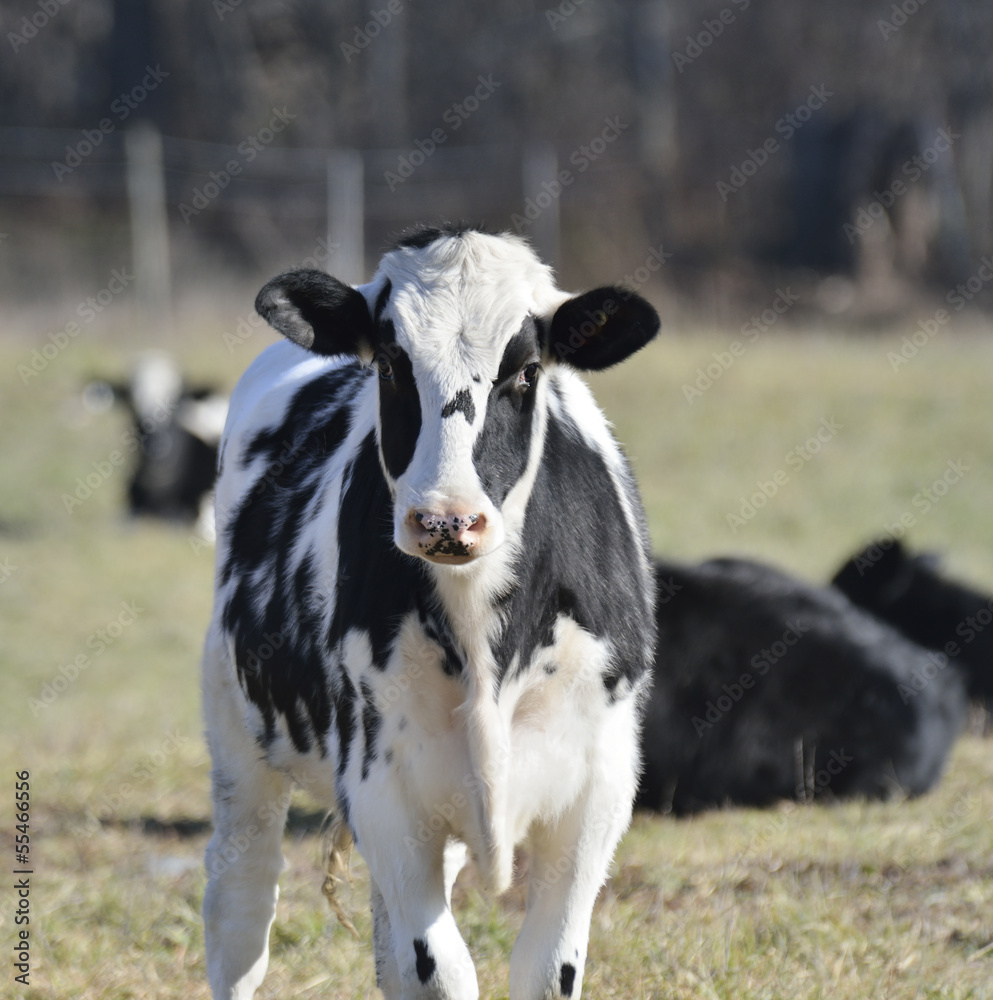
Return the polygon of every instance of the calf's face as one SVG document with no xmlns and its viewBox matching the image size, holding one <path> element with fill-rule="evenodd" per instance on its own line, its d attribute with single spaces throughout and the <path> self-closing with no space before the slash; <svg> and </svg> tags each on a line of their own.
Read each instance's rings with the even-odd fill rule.
<svg viewBox="0 0 993 1000">
<path fill-rule="evenodd" d="M 372 283 L 354 290 L 319 271 L 293 271 L 273 279 L 260 291 L 256 308 L 276 330 L 318 354 L 359 356 L 374 368 L 378 395 L 378 439 L 382 469 L 394 499 L 394 541 L 402 551 L 442 565 L 467 565 L 498 549 L 519 527 L 544 437 L 549 373 L 561 362 L 585 370 L 602 369 L 627 357 L 656 335 L 659 320 L 650 305 L 632 293 L 609 287 L 571 298 L 554 287 L 549 272 L 522 242 L 512 238 L 471 233 L 441 237 L 426 246 L 401 246 L 386 256 Z"/>
</svg>

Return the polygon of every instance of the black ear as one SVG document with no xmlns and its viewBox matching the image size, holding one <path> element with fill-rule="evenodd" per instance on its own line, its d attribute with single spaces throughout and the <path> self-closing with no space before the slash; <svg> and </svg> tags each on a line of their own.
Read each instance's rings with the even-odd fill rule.
<svg viewBox="0 0 993 1000">
<path fill-rule="evenodd" d="M 272 278 L 259 292 L 255 304 L 256 311 L 276 330 L 295 343 L 317 354 L 326 355 L 366 353 L 370 350 L 372 322 L 366 301 L 360 292 L 322 271 L 311 269 L 297 269 Z"/>
<path fill-rule="evenodd" d="M 654 338 L 660 327 L 659 318 L 654 308 L 641 297 L 625 289 L 609 286 L 595 289 L 568 300 L 559 307 L 552 319 L 545 348 L 548 355 L 582 370 L 602 370 L 627 358 Z"/>
<path fill-rule="evenodd" d="M 867 546 L 845 564 L 835 575 L 831 583 L 857 604 L 878 610 L 893 602 L 905 592 L 912 581 L 914 562 L 897 539 L 880 539 Z"/>
</svg>

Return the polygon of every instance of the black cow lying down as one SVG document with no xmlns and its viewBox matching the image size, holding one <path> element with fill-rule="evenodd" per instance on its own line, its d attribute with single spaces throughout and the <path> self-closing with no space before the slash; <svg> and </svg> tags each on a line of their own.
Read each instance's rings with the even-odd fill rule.
<svg viewBox="0 0 993 1000">
<path fill-rule="evenodd" d="M 963 724 L 967 702 L 958 670 L 939 668 L 937 657 L 853 605 L 835 589 L 812 586 L 764 565 L 739 559 L 717 559 L 690 566 L 657 561 L 659 645 L 655 665 L 655 681 L 644 722 L 644 767 L 636 803 L 644 807 L 681 813 L 723 804 L 766 805 L 780 799 L 923 793 L 939 779 L 949 750 Z"/>
<path fill-rule="evenodd" d="M 970 699 L 990 711 L 993 707 L 993 597 L 949 579 L 940 572 L 938 558 L 929 554 L 910 555 L 898 540 L 883 540 L 871 544 L 854 556 L 839 570 L 832 583 L 852 601 L 889 623 L 914 642 L 943 654 L 963 673 Z"/>
</svg>

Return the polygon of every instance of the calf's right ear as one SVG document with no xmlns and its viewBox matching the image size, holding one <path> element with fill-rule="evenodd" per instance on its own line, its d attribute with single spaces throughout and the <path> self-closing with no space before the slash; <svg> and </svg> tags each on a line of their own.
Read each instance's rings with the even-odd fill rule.
<svg viewBox="0 0 993 1000">
<path fill-rule="evenodd" d="M 357 290 L 322 271 L 311 269 L 297 269 L 274 277 L 259 292 L 255 304 L 256 311 L 277 331 L 301 347 L 321 355 L 370 355 L 373 325 L 365 298 Z"/>
</svg>

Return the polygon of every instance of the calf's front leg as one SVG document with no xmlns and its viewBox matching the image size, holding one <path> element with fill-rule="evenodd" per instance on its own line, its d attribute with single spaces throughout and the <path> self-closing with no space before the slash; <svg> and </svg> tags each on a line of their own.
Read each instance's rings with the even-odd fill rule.
<svg viewBox="0 0 993 1000">
<path fill-rule="evenodd" d="M 462 939 L 450 909 L 451 888 L 466 857 L 465 845 L 441 836 L 424 843 L 412 836 L 402 837 L 400 843 L 359 838 L 371 875 L 377 983 L 387 1000 L 477 1000 L 479 993 L 475 970 L 468 949 Z"/>
<path fill-rule="evenodd" d="M 598 893 L 605 880 L 617 845 L 630 821 L 637 771 L 637 721 L 634 711 L 625 712 L 623 705 L 614 707 L 615 723 L 601 738 L 600 745 L 612 748 L 610 754 L 591 765 L 591 776 L 580 798 L 566 811 L 554 826 L 534 825 L 530 838 L 531 862 L 526 916 L 511 956 L 510 1000 L 578 1000 L 581 993 L 592 913 Z"/>
</svg>

